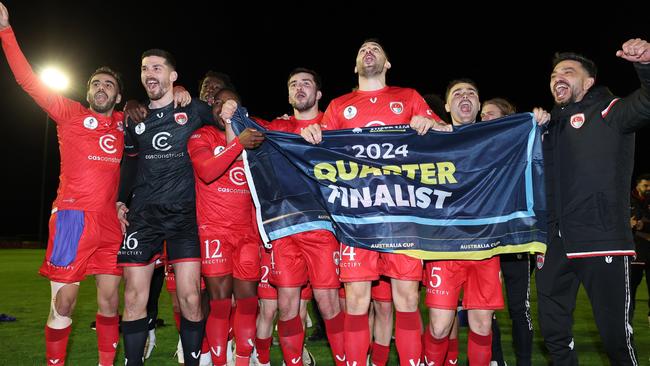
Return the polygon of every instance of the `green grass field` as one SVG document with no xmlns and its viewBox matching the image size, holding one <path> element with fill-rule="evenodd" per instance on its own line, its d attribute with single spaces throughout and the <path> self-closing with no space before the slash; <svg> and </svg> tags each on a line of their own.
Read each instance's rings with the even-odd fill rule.
<svg viewBox="0 0 650 366">
<path fill-rule="evenodd" d="M 0 365 L 44 365 L 44 324 L 47 316 L 50 290 L 48 281 L 36 274 L 45 250 L 17 249 L 0 250 L 0 313 L 11 314 L 19 319 L 14 322 L 0 322 Z M 94 279 L 90 278 L 82 283 L 74 317 L 73 330 L 68 348 L 67 365 L 97 365 L 96 333 L 89 328 L 89 323 L 94 320 L 96 311 Z M 591 307 L 582 290 L 579 295 L 574 329 L 577 348 L 582 365 L 608 365 L 592 316 Z M 147 365 L 177 365 L 174 355 L 178 338 L 175 328 L 168 294 L 164 290 L 160 300 L 160 316 L 168 325 L 157 330 L 158 345 Z M 647 316 L 648 294 L 644 283 L 639 290 L 634 321 L 635 341 L 641 365 L 650 365 L 650 329 Z M 511 344 L 510 322 L 506 311 L 497 314 L 501 327 L 503 348 L 507 363 L 515 365 Z M 307 342 L 308 347 L 316 357 L 318 365 L 334 365 L 326 342 Z M 541 336 L 536 325 L 535 343 L 533 365 L 547 365 Z M 458 365 L 465 365 L 464 352 L 467 329 L 461 328 L 461 360 Z M 278 345 L 272 347 L 272 365 L 281 365 L 281 358 Z M 123 353 L 120 345 L 116 365 L 122 364 Z M 393 349 L 389 365 L 397 365 L 396 355 Z M 533 318 L 536 319 L 535 291 L 533 291 Z"/>
</svg>

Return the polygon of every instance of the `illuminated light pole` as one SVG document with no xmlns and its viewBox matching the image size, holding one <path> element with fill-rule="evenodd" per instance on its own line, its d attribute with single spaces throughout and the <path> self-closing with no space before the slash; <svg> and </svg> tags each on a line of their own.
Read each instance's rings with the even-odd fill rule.
<svg viewBox="0 0 650 366">
<path fill-rule="evenodd" d="M 38 238 L 40 243 L 47 244 L 45 236 L 44 225 L 45 209 L 45 192 L 46 184 L 47 166 L 49 131 L 49 116 L 46 112 L 43 146 L 41 183 L 40 198 L 40 204 L 38 226 Z M 68 77 L 61 71 L 55 67 L 47 67 L 40 73 L 40 77 L 43 83 L 53 90 L 62 91 L 68 87 L 69 83 Z"/>
</svg>

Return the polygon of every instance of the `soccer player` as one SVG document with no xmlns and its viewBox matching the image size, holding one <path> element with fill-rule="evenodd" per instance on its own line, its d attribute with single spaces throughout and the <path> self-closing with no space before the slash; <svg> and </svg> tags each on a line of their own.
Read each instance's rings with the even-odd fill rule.
<svg viewBox="0 0 650 366">
<path fill-rule="evenodd" d="M 298 233 L 273 241 L 274 266 L 270 276 L 270 282 L 277 287 L 279 312 L 278 331 L 284 358 L 286 365 L 301 357 L 303 348 L 304 330 L 299 314 L 301 288 L 309 283 L 313 289 L 313 294 L 325 323 L 326 332 L 336 365 L 345 365 L 343 330 L 344 314 L 340 309 L 338 298 L 339 281 L 338 276 L 339 243 L 331 232 L 323 229 Z M 292 70 L 287 81 L 289 103 L 293 108 L 293 115 L 288 119 L 278 118 L 269 124 L 270 129 L 299 134 L 304 127 L 320 123 L 324 113 L 319 111 L 318 102 L 322 97 L 320 76 L 314 71 L 303 67 Z"/>
<path fill-rule="evenodd" d="M 460 290 L 463 290 L 463 308 L 467 309 L 469 326 L 468 345 L 467 350 L 469 363 L 473 365 L 486 366 L 490 364 L 492 339 L 491 324 L 494 310 L 503 308 L 504 304 L 500 276 L 500 256 L 496 256 L 483 260 L 443 260 L 427 261 L 425 272 L 425 283 L 427 290 L 425 303 L 429 309 L 429 324 L 425 333 L 425 356 L 427 364 L 442 365 L 448 350 L 449 336 L 454 322 Z M 469 79 L 458 79 L 450 82 L 445 93 L 445 107 L 450 116 L 454 126 L 461 126 L 475 123 L 481 107 L 478 89 L 475 82 Z M 539 124 L 547 122 L 551 115 L 539 108 L 535 108 L 533 112 Z"/>
<path fill-rule="evenodd" d="M 187 151 L 187 142 L 192 133 L 206 121 L 213 122 L 210 108 L 206 103 L 195 100 L 185 107 L 174 108 L 172 86 L 178 76 L 174 57 L 169 52 L 158 49 L 151 49 L 143 53 L 141 61 L 141 81 L 149 97 L 149 112 L 144 122 L 128 124 L 125 146 L 127 154 L 138 156 L 136 173 L 128 215 L 128 226 L 122 246 L 118 254 L 118 263 L 124 267 L 125 289 L 125 306 L 122 327 L 125 342 L 125 356 L 129 365 L 140 365 L 148 332 L 146 306 L 154 263 L 162 253 L 163 242 L 166 242 L 168 259 L 174 266 L 179 303 L 182 315 L 180 331 L 186 365 L 198 365 L 204 328 L 200 297 L 200 264 L 201 254 L 196 217 L 193 169 Z M 124 186 L 131 187 L 128 182 L 123 182 Z"/>
<path fill-rule="evenodd" d="M 607 88 L 596 85 L 597 68 L 594 62 L 581 55 L 570 52 L 557 54 L 554 60 L 549 86 L 555 102 L 551 120 L 543 140 L 544 163 L 547 195 L 549 241 L 545 256 L 538 256 L 536 280 L 540 328 L 554 365 L 578 365 L 572 329 L 578 286 L 583 285 L 589 297 L 593 310 L 593 315 L 610 362 L 617 365 L 637 365 L 639 361 L 635 351 L 629 315 L 630 301 L 629 269 L 631 257 L 635 255 L 634 242 L 630 228 L 629 191 L 633 166 L 635 131 L 650 124 L 650 44 L 645 40 L 637 38 L 625 42 L 615 55 L 632 63 L 638 75 L 641 87 L 624 99 L 613 96 Z"/>
<path fill-rule="evenodd" d="M 220 116 L 223 104 L 230 99 L 241 101 L 239 96 L 233 89 L 221 89 L 216 96 L 211 110 L 218 126 L 205 126 L 197 130 L 189 139 L 188 148 L 194 169 L 196 182 L 197 212 L 202 262 L 201 271 L 205 279 L 210 299 L 210 310 L 206 330 L 213 355 L 213 363 L 218 366 L 226 365 L 226 344 L 228 339 L 231 298 L 234 294 L 236 302 L 234 329 L 236 345 L 236 366 L 248 365 L 255 340 L 255 327 L 258 303 L 257 284 L 260 278 L 260 259 L 259 250 L 261 243 L 256 227 L 253 204 L 246 180 L 243 163 L 239 157 L 244 148 L 256 148 L 265 139 L 261 132 L 248 128 L 228 144 L 225 133 L 225 122 Z"/>
<path fill-rule="evenodd" d="M 112 365 L 118 340 L 118 289 L 122 272 L 117 266 L 117 253 L 122 236 L 116 209 L 117 192 L 124 141 L 122 126 L 123 113 L 114 112 L 115 105 L 121 101 L 121 83 L 117 73 L 107 67 L 101 67 L 91 74 L 87 84 L 86 100 L 89 104 L 88 108 L 52 91 L 35 75 L 20 49 L 9 21 L 9 14 L 6 7 L 0 2 L 0 37 L 7 60 L 18 83 L 48 115 L 56 123 L 61 159 L 60 180 L 49 223 L 49 235 L 46 256 L 39 272 L 50 280 L 51 288 L 50 312 L 45 329 L 47 365 L 64 365 L 68 340 L 71 329 L 72 317 L 79 289 L 79 283 L 87 275 L 96 275 L 98 311 L 96 317 L 96 326 L 100 365 Z"/>
<path fill-rule="evenodd" d="M 418 311 L 419 283 L 422 277 L 422 261 L 402 254 L 381 253 L 349 246 L 342 243 L 341 248 L 340 277 L 345 284 L 347 312 L 344 323 L 346 361 L 351 365 L 355 363 L 360 365 L 365 363 L 369 345 L 370 334 L 368 322 L 368 310 L 370 302 L 372 281 L 377 280 L 383 275 L 391 278 L 392 296 L 396 311 L 396 342 L 401 364 L 406 365 L 419 363 L 421 348 L 421 319 Z M 304 128 L 300 134 L 310 143 L 319 143 L 322 138 L 321 128 L 330 130 L 392 124 L 410 124 L 420 135 L 425 134 L 430 128 L 449 130 L 450 126 L 439 122 L 439 117 L 432 112 L 423 99 L 415 90 L 407 88 L 390 87 L 386 85 L 386 73 L 391 65 L 381 44 L 376 40 L 366 40 L 357 51 L 355 71 L 358 75 L 358 90 L 335 99 L 329 105 L 320 124 L 313 124 Z"/>
</svg>

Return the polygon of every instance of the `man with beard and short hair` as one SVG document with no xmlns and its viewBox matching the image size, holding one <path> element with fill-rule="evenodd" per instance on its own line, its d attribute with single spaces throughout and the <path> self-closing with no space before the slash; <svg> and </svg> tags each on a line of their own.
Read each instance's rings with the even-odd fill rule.
<svg viewBox="0 0 650 366">
<path fill-rule="evenodd" d="M 270 274 L 270 282 L 277 287 L 277 293 L 279 313 L 278 332 L 285 362 L 287 364 L 303 355 L 304 330 L 299 310 L 301 306 L 301 288 L 308 286 L 313 287 L 313 294 L 325 324 L 325 329 L 336 365 L 345 365 L 343 330 L 344 314 L 340 308 L 338 296 L 340 285 L 338 274 L 339 243 L 332 233 L 324 229 L 302 232 L 273 241 L 272 255 L 275 259 Z M 322 97 L 320 76 L 314 71 L 306 68 L 296 68 L 290 72 L 287 84 L 289 104 L 293 107 L 293 115 L 287 119 L 279 118 L 270 123 L 269 129 L 299 134 L 303 128 L 315 123 L 320 123 L 324 115 L 319 110 L 318 102 Z"/>
<path fill-rule="evenodd" d="M 143 52 L 141 63 L 141 81 L 149 97 L 147 118 L 142 122 L 129 124 L 126 131 L 125 151 L 129 155 L 138 157 L 134 184 L 122 181 L 123 191 L 131 193 L 131 201 L 127 217 L 121 217 L 127 227 L 123 244 L 118 254 L 118 264 L 124 267 L 125 289 L 125 306 L 122 327 L 125 342 L 125 356 L 129 365 L 141 365 L 144 348 L 148 333 L 146 305 L 155 261 L 161 256 L 163 243 L 166 243 L 168 261 L 173 264 L 180 307 L 182 315 L 180 331 L 186 365 L 198 365 L 204 328 L 200 297 L 200 266 L 201 254 L 196 219 L 193 169 L 187 151 L 187 141 L 194 131 L 208 121 L 213 122 L 210 107 L 202 101 L 194 100 L 186 107 L 174 108 L 172 86 L 178 76 L 174 58 L 169 52 L 157 48 Z"/>
<path fill-rule="evenodd" d="M 617 365 L 638 365 L 629 315 L 630 301 L 629 269 L 631 257 L 635 255 L 632 233 L 630 229 L 629 191 L 633 166 L 635 131 L 650 124 L 650 43 L 638 38 L 626 41 L 616 53 L 619 58 L 632 62 L 642 86 L 625 98 L 615 98 L 606 87 L 596 86 L 596 67 L 594 62 L 581 55 L 570 52 L 556 54 L 550 79 L 550 89 L 556 104 L 551 113 L 551 120 L 543 139 L 549 237 L 545 256 L 538 255 L 536 281 L 538 300 L 539 322 L 546 346 L 555 365 L 578 365 L 578 359 L 572 328 L 578 288 L 583 285 L 591 302 L 594 318 L 610 362 Z"/>
<path fill-rule="evenodd" d="M 123 113 L 114 111 L 115 105 L 121 101 L 121 83 L 117 73 L 107 67 L 99 67 L 90 77 L 87 84 L 86 101 L 90 104 L 88 108 L 51 90 L 35 75 L 20 49 L 10 24 L 8 9 L 0 2 L 0 37 L 7 60 L 18 83 L 36 102 L 56 124 L 61 160 L 60 180 L 49 223 L 49 234 L 46 255 L 38 273 L 50 279 L 51 289 L 50 313 L 45 328 L 45 337 L 47 365 L 64 365 L 73 312 L 79 290 L 79 283 L 88 275 L 96 275 L 98 310 L 96 316 L 97 339 L 100 365 L 112 365 L 119 337 L 118 330 L 118 289 L 122 272 L 117 265 L 117 253 L 122 237 L 116 209 L 117 192 L 124 141 L 122 126 Z"/>
<path fill-rule="evenodd" d="M 395 337 L 401 364 L 419 363 L 421 348 L 421 318 L 418 310 L 419 284 L 422 278 L 422 261 L 402 254 L 382 253 L 354 247 L 341 243 L 340 278 L 345 284 L 347 314 L 344 323 L 346 361 L 350 364 L 365 364 L 370 341 L 368 314 L 371 298 L 380 299 L 392 298 L 396 310 Z M 386 72 L 391 66 L 383 46 L 374 38 L 363 42 L 357 53 L 355 61 L 355 71 L 358 75 L 358 90 L 335 99 L 329 105 L 320 124 L 312 124 L 302 129 L 301 134 L 306 141 L 315 144 L 322 140 L 322 130 L 342 129 L 383 125 L 408 124 L 422 136 L 430 129 L 450 130 L 450 126 L 441 122 L 440 118 L 431 111 L 422 97 L 414 89 L 386 86 Z M 391 286 L 375 287 L 386 291 L 382 294 L 375 293 L 371 284 L 381 278 L 390 278 Z M 385 361 L 389 353 L 385 352 Z"/>
</svg>

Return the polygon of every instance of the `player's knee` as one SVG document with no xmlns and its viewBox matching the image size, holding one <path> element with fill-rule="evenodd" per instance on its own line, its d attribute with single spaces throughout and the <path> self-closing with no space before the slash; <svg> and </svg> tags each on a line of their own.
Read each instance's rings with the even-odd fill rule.
<svg viewBox="0 0 650 366">
<path fill-rule="evenodd" d="M 430 322 L 429 330 L 434 338 L 439 339 L 445 338 L 445 337 L 449 336 L 451 329 L 451 325 L 442 323 L 443 322 Z"/>
</svg>

